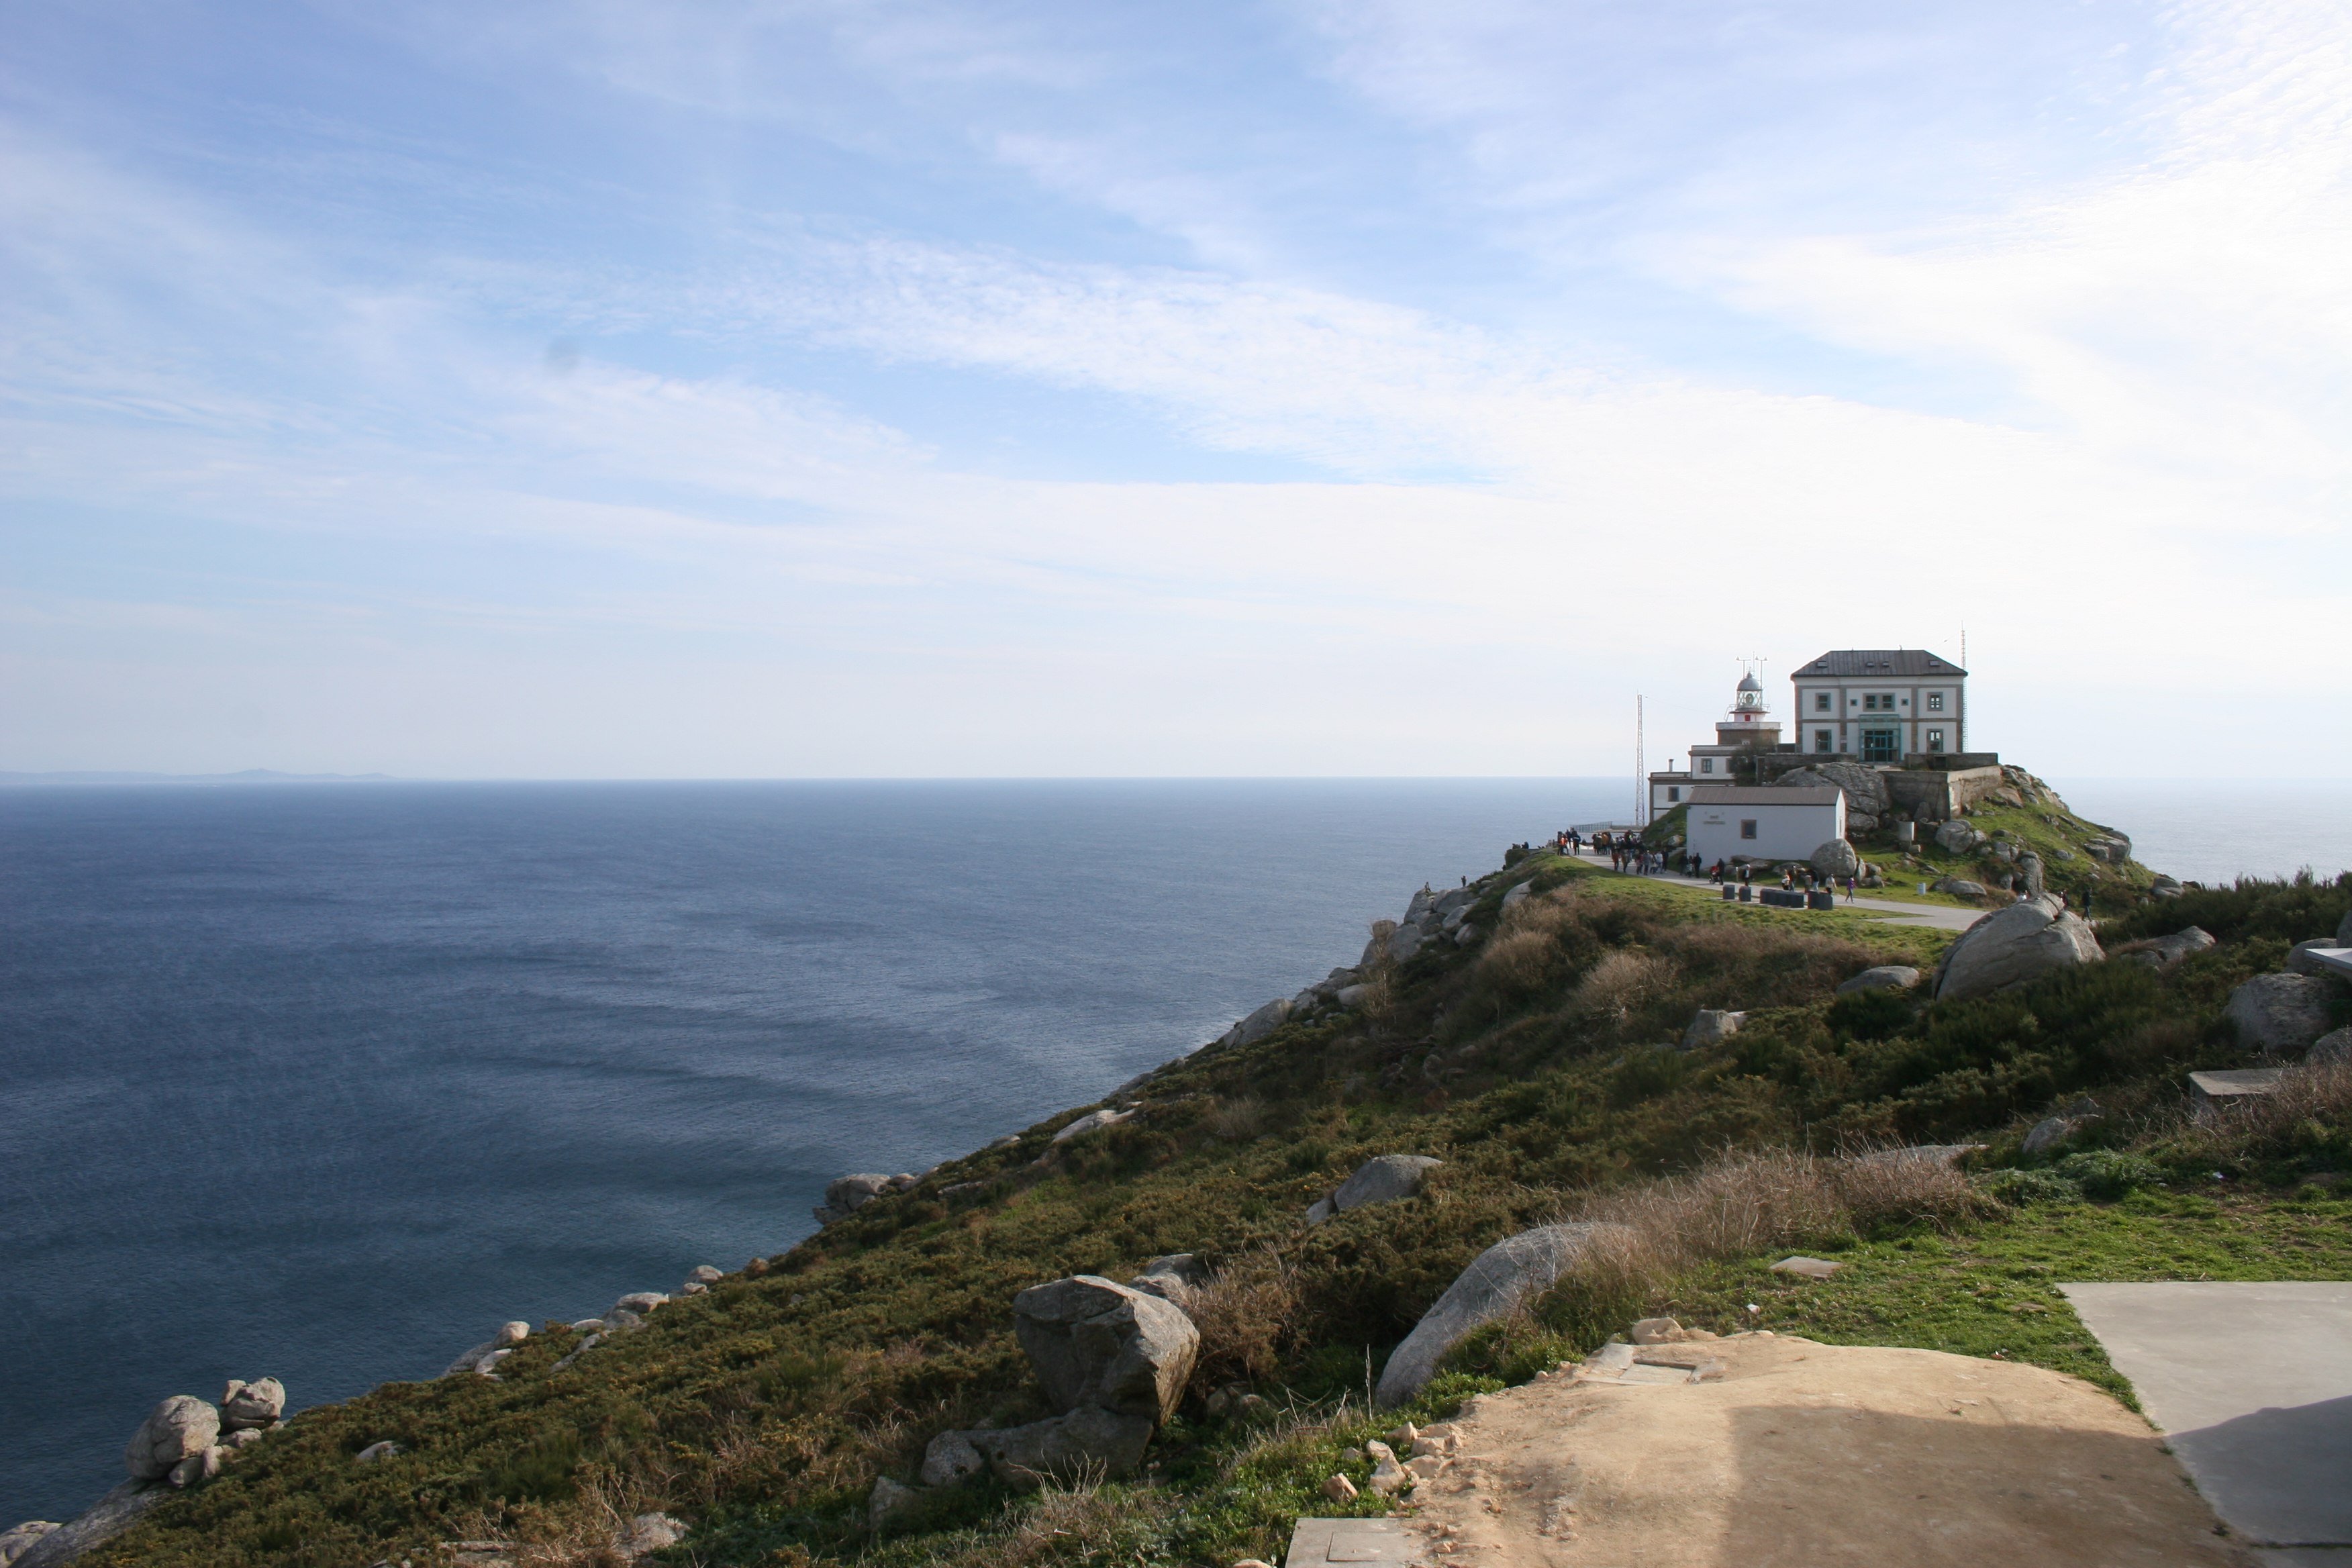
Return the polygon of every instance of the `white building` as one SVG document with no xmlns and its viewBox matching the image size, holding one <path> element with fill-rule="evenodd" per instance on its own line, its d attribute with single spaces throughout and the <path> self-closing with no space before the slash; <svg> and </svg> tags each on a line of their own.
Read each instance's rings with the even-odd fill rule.
<svg viewBox="0 0 2352 1568">
<path fill-rule="evenodd" d="M 1965 669 L 1924 650 L 1834 650 L 1803 666 L 1792 675 L 1796 749 L 1808 755 L 1856 757 L 1866 763 L 1903 763 L 1906 757 L 1966 752 Z"/>
<path fill-rule="evenodd" d="M 1688 789 L 1687 848 L 1709 867 L 1717 862 L 1803 860 L 1824 843 L 1843 837 L 1847 825 L 1843 793 L 1832 785 L 1761 787 L 1702 784 Z"/>
</svg>

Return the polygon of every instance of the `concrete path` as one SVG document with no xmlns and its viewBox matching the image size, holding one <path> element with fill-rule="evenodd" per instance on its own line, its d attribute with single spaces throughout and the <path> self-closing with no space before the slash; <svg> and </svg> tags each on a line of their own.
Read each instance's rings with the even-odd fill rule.
<svg viewBox="0 0 2352 1568">
<path fill-rule="evenodd" d="M 2352 1568 L 2352 1282 L 2200 1282 L 2064 1284 L 2059 1287 L 2105 1348 L 2215 1510 L 2242 1540 L 2267 1550 L 2258 1554 L 2273 1568 Z"/>
<path fill-rule="evenodd" d="M 1906 903 L 1859 896 L 1849 902 L 1840 891 L 1837 908 L 1845 910 L 1891 916 L 1884 923 L 1963 931 L 1985 916 L 1986 910 Z M 1649 875 L 1642 879 L 1685 887 L 1719 900 L 1719 888 L 1702 878 L 1691 878 L 1674 871 Z M 1608 856 L 1588 850 L 1580 852 L 1578 859 L 1606 868 Z M 1794 919 L 1809 911 L 1787 910 Z M 1757 886 L 1776 886 L 1777 880 Z"/>
</svg>

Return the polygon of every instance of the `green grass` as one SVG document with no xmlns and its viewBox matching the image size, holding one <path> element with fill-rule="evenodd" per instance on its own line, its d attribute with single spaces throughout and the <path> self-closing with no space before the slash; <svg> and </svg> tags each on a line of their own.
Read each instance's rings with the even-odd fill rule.
<svg viewBox="0 0 2352 1568">
<path fill-rule="evenodd" d="M 2032 1206 L 2005 1219 L 1948 1233 L 1927 1231 L 1824 1251 L 1845 1268 L 1827 1281 L 1810 1281 L 1769 1271 L 1773 1257 L 1704 1270 L 1653 1303 L 1690 1323 L 1727 1333 L 1748 1321 L 1748 1304 L 1759 1306 L 1754 1325 L 1835 1343 L 1906 1346 L 2026 1362 L 2080 1376 L 2134 1404 L 2129 1387 L 2056 1288 L 2061 1283 L 2098 1281 L 2330 1279 L 2352 1279 L 2352 1202 L 2332 1198 L 2302 1202 L 2290 1194 L 2240 1193 L 2214 1184 L 2212 1192 L 2140 1192 L 2112 1205 L 2059 1204 Z"/>
</svg>

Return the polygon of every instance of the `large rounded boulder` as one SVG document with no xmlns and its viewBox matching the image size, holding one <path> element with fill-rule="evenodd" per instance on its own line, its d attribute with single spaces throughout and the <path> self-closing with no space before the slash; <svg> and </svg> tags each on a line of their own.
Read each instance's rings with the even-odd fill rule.
<svg viewBox="0 0 2352 1568">
<path fill-rule="evenodd" d="M 1161 1423 L 1175 1412 L 1198 1353 L 1199 1334 L 1188 1315 L 1170 1301 L 1096 1276 L 1075 1276 L 1024 1289 L 1013 1300 L 1016 1339 L 1032 1363 L 1049 1401 L 1062 1413 L 1090 1407 Z"/>
<path fill-rule="evenodd" d="M 1599 1247 L 1632 1234 L 1621 1226 L 1592 1223 L 1567 1223 L 1538 1227 L 1503 1239 L 1481 1253 L 1423 1315 L 1412 1331 L 1390 1357 L 1377 1387 L 1378 1403 L 1390 1406 L 1410 1400 L 1431 1379 L 1445 1354 L 1476 1329 L 1505 1317 L 1556 1283 L 1577 1261 Z"/>
<path fill-rule="evenodd" d="M 2053 972 L 2104 961 L 2105 954 L 2089 925 L 2049 896 L 2022 900 L 1973 923 L 1948 951 L 1935 978 L 1934 995 L 1938 1000 L 1964 1000 L 2011 989 Z"/>
<path fill-rule="evenodd" d="M 173 1395 L 156 1405 L 131 1436 L 124 1454 L 126 1470 L 135 1480 L 151 1481 L 163 1479 L 184 1459 L 204 1455 L 216 1443 L 220 1430 L 220 1414 L 214 1405 L 192 1395 Z"/>
<path fill-rule="evenodd" d="M 2261 974 L 2235 988 L 2225 1007 L 2223 1015 L 2236 1024 L 2241 1042 L 2273 1056 L 2303 1052 L 2328 1031 L 2336 983 L 2323 977 L 2293 973 Z"/>
</svg>

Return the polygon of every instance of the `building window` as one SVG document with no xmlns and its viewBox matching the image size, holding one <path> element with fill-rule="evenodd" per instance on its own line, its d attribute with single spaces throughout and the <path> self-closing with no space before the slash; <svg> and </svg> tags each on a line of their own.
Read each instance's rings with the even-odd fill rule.
<svg viewBox="0 0 2352 1568">
<path fill-rule="evenodd" d="M 1758 837 L 1758 819 L 1741 819 L 1739 837 L 1744 840 L 1755 840 Z"/>
<path fill-rule="evenodd" d="M 1930 692 L 1927 698 L 1927 707 L 1928 711 L 1940 712 L 1944 710 L 1945 693 L 1939 692 Z"/>
<path fill-rule="evenodd" d="M 1816 711 L 1826 712 L 1832 710 L 1832 694 L 1825 691 L 1816 693 L 1815 705 Z"/>
<path fill-rule="evenodd" d="M 1945 749 L 1945 731 L 1940 728 L 1931 728 L 1927 732 L 1927 750 L 1931 752 L 1942 752 Z"/>
<path fill-rule="evenodd" d="M 1702 773 L 1712 773 L 1715 770 L 1714 765 L 1715 760 L 1712 756 L 1701 759 L 1700 769 Z"/>
<path fill-rule="evenodd" d="M 1863 706 L 1865 710 L 1874 711 L 1880 707 L 1880 697 L 1876 694 L 1865 694 L 1863 700 Z"/>
<path fill-rule="evenodd" d="M 1833 751 L 1832 732 L 1827 728 L 1815 731 L 1815 751 L 1821 753 L 1830 753 Z"/>
<path fill-rule="evenodd" d="M 1670 804 L 1679 802 L 1681 798 L 1679 786 L 1669 786 L 1667 792 L 1667 797 Z"/>
</svg>

